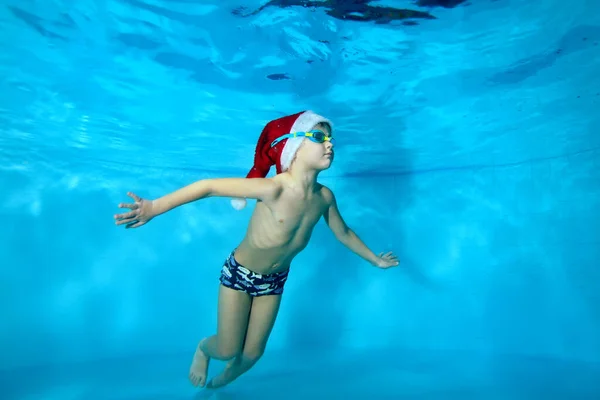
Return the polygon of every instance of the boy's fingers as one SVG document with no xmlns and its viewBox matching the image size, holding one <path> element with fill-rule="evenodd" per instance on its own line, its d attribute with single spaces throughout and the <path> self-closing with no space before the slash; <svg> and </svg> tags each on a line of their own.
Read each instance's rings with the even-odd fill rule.
<svg viewBox="0 0 600 400">
<path fill-rule="evenodd" d="M 140 202 L 141 200 L 141 198 L 134 193 L 133 192 L 129 192 L 128 195 L 133 198 L 136 202 Z"/>
<path fill-rule="evenodd" d="M 130 212 L 121 214 L 119 214 L 115 215 L 115 218 L 120 219 L 125 219 L 130 218 L 135 216 L 137 214 L 133 211 Z"/>
<path fill-rule="evenodd" d="M 135 224 L 141 222 L 134 217 L 130 218 L 122 219 L 116 222 L 116 225 L 120 225 L 127 224 L 126 228 L 127 227 L 130 227 L 130 225 Z"/>
</svg>

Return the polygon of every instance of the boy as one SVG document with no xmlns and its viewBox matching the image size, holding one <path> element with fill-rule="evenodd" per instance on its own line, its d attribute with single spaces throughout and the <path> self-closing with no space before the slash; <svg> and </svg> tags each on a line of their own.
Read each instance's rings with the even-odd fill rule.
<svg viewBox="0 0 600 400">
<path fill-rule="evenodd" d="M 322 216 L 337 239 L 354 252 L 377 267 L 388 268 L 398 265 L 397 257 L 391 253 L 375 255 L 344 222 L 338 210 L 335 198 L 331 190 L 317 182 L 318 173 L 330 167 L 334 156 L 333 147 L 332 125 L 330 121 L 310 111 L 305 111 L 269 122 L 262 131 L 256 149 L 254 166 L 245 178 L 206 179 L 198 181 L 156 200 L 145 200 L 130 192 L 129 196 L 136 201 L 132 204 L 119 204 L 119 208 L 128 208 L 132 210 L 115 216 L 117 225 L 127 224 L 125 228 L 135 228 L 143 225 L 155 217 L 181 205 L 207 197 L 234 197 L 231 204 L 238 209 L 244 208 L 247 197 L 257 200 L 246 234 L 239 246 L 233 250 L 222 266 L 219 289 L 217 334 L 200 340 L 194 355 L 189 374 L 190 381 L 196 386 L 205 387 L 208 366 L 210 358 L 229 361 L 223 372 L 210 381 L 206 386 L 212 388 L 223 387 L 250 369 L 263 354 L 278 312 L 284 287 L 292 260 L 308 243 L 316 224 Z M 270 167 L 275 164 L 278 175 L 266 179 Z"/>
</svg>

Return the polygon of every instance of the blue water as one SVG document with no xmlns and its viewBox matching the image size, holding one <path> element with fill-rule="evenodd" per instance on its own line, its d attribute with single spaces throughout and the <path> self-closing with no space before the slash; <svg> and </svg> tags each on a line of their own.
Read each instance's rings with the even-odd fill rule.
<svg viewBox="0 0 600 400">
<path fill-rule="evenodd" d="M 365 4 L 391 7 L 372 21 L 359 21 L 374 8 L 356 13 L 357 1 L 283 7 L 293 1 L 277 1 L 255 13 L 266 1 L 122 0 L 1 0 L 0 15 L 0 396 L 3 400 L 196 399 L 599 399 L 600 387 L 600 3 L 591 0 L 518 2 L 506 0 L 434 1 L 390 1 Z M 293 264 L 280 313 L 264 358 L 232 385 L 216 392 L 196 389 L 186 379 L 197 340 L 215 332 L 218 279 L 221 263 L 242 237 L 252 209 L 233 211 L 228 199 L 212 198 L 178 208 L 137 230 L 118 229 L 111 218 L 128 190 L 153 199 L 199 179 L 245 175 L 251 166 L 256 139 L 267 120 L 310 108 L 332 119 L 337 130 L 336 160 L 321 180 L 335 192 L 344 219 L 375 252 L 392 250 L 400 256 L 401 267 L 387 271 L 375 270 L 337 242 L 324 223 L 318 224 L 310 245 Z M 393 20 L 393 11 L 404 7 L 430 17 Z M 210 377 L 218 373 L 224 363 L 211 362 Z"/>
</svg>

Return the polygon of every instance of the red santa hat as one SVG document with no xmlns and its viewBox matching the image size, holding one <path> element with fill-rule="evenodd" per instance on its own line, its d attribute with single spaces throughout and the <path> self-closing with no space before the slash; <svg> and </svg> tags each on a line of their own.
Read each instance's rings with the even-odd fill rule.
<svg viewBox="0 0 600 400">
<path fill-rule="evenodd" d="M 303 132 L 309 131 L 316 125 L 320 123 L 328 123 L 331 129 L 333 128 L 331 121 L 309 110 L 273 120 L 266 124 L 258 140 L 255 152 L 254 162 L 253 166 L 247 175 L 247 178 L 262 178 L 266 177 L 271 167 L 275 164 L 277 173 L 281 173 L 288 170 L 295 155 L 305 137 L 297 137 L 285 139 L 277 143 L 275 146 L 271 147 L 271 143 L 276 139 L 288 133 Z M 242 198 L 231 200 L 232 205 L 235 209 L 240 210 L 246 206 L 246 200 Z"/>
</svg>

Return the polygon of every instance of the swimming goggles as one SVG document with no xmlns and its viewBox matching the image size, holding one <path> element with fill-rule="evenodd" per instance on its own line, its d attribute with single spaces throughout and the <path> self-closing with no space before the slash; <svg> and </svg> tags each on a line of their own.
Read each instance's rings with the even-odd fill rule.
<svg viewBox="0 0 600 400">
<path fill-rule="evenodd" d="M 323 132 L 319 130 L 312 130 L 308 132 L 299 132 L 291 133 L 281 136 L 276 139 L 271 143 L 271 147 L 274 147 L 278 143 L 286 139 L 296 137 L 306 137 L 310 140 L 316 143 L 323 143 L 326 141 L 330 141 L 333 146 L 335 143 L 334 137 L 329 137 Z"/>
</svg>

